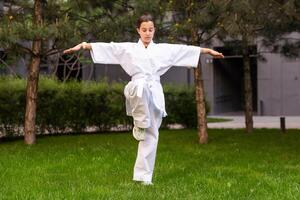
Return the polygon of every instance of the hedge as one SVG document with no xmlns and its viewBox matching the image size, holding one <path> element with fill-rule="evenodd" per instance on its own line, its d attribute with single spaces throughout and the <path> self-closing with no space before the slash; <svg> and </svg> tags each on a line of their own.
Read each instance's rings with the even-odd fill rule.
<svg viewBox="0 0 300 200">
<path fill-rule="evenodd" d="M 74 132 L 83 132 L 87 131 L 87 127 L 91 127 L 98 131 L 108 131 L 120 127 L 129 129 L 132 125 L 132 118 L 127 116 L 125 112 L 125 98 L 123 94 L 123 89 L 126 83 L 113 83 L 109 84 L 105 81 L 97 82 L 84 81 L 80 82 L 76 81 L 71 81 L 63 83 L 57 80 L 45 77 L 40 77 L 38 93 L 36 126 L 39 134 L 48 133 L 58 133 L 71 131 Z M 26 80 L 4 76 L 0 78 L 0 132 L 5 135 L 18 135 L 22 134 L 24 120 Z M 196 127 L 196 113 L 194 91 L 194 87 L 165 85 L 164 88 L 168 117 L 164 118 L 162 127 L 166 127 L 170 124 L 180 124 L 188 128 Z"/>
</svg>

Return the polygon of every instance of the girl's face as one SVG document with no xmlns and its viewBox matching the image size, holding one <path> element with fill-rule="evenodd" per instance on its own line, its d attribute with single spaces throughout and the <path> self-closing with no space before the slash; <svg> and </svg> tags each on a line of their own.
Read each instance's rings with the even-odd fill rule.
<svg viewBox="0 0 300 200">
<path fill-rule="evenodd" d="M 154 36 L 155 30 L 154 23 L 151 21 L 147 21 L 149 22 L 142 22 L 139 28 L 137 28 L 137 32 L 139 33 L 141 40 L 146 47 L 152 40 Z"/>
</svg>

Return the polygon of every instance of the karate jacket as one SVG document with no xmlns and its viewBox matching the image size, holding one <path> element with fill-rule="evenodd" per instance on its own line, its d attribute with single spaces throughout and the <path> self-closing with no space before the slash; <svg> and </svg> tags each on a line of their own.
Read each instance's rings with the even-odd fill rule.
<svg viewBox="0 0 300 200">
<path fill-rule="evenodd" d="M 146 83 L 151 93 L 152 100 L 157 109 L 161 111 L 163 116 L 167 115 L 165 108 L 165 103 L 163 91 L 160 81 L 160 76 L 164 74 L 171 66 L 190 67 L 197 67 L 199 58 L 201 52 L 201 48 L 196 46 L 183 45 L 179 44 L 154 43 L 152 40 L 146 49 L 144 45 L 140 39 L 137 43 L 128 42 L 120 43 L 104 43 L 100 42 L 96 43 L 91 43 L 91 49 L 90 53 L 94 63 L 105 64 L 119 64 L 131 78 L 131 80 L 125 88 L 124 94 L 128 90 L 129 90 L 134 86 L 138 86 L 137 95 L 140 98 Z M 126 110 L 128 115 L 131 115 L 131 110 L 130 105 L 126 101 Z"/>
</svg>

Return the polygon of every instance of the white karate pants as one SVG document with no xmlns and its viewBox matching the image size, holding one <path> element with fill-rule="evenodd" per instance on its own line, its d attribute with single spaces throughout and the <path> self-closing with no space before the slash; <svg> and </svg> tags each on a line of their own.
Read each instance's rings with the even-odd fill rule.
<svg viewBox="0 0 300 200">
<path fill-rule="evenodd" d="M 142 97 L 137 97 L 137 86 L 132 84 L 129 88 L 125 88 L 125 94 L 127 101 L 130 105 L 131 109 L 131 114 L 133 118 L 135 126 L 142 128 L 146 128 L 145 140 L 139 142 L 137 156 L 134 169 L 133 181 L 152 181 L 152 179 L 155 162 L 157 146 L 158 142 L 159 132 L 158 130 L 161 124 L 162 120 L 162 112 L 154 106 L 152 99 L 151 92 L 149 89 L 147 84 L 144 85 Z"/>
</svg>

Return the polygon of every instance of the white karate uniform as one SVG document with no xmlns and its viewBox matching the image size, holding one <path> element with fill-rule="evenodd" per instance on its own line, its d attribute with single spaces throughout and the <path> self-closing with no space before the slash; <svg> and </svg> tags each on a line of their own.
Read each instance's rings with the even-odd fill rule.
<svg viewBox="0 0 300 200">
<path fill-rule="evenodd" d="M 120 64 L 127 74 L 131 76 L 132 80 L 127 84 L 124 90 L 124 94 L 126 98 L 126 110 L 127 114 L 133 117 L 134 125 L 141 128 L 146 128 L 146 133 L 145 140 L 139 142 L 137 158 L 135 163 L 133 180 L 138 181 L 152 181 L 153 172 L 155 161 L 158 138 L 158 130 L 161 124 L 162 118 L 166 116 L 164 95 L 160 80 L 160 76 L 164 74 L 171 66 L 197 67 L 198 62 L 201 50 L 200 47 L 175 44 L 156 44 L 151 42 L 146 49 L 141 40 L 137 43 L 91 43 L 91 56 L 94 63 L 109 64 Z"/>
</svg>

